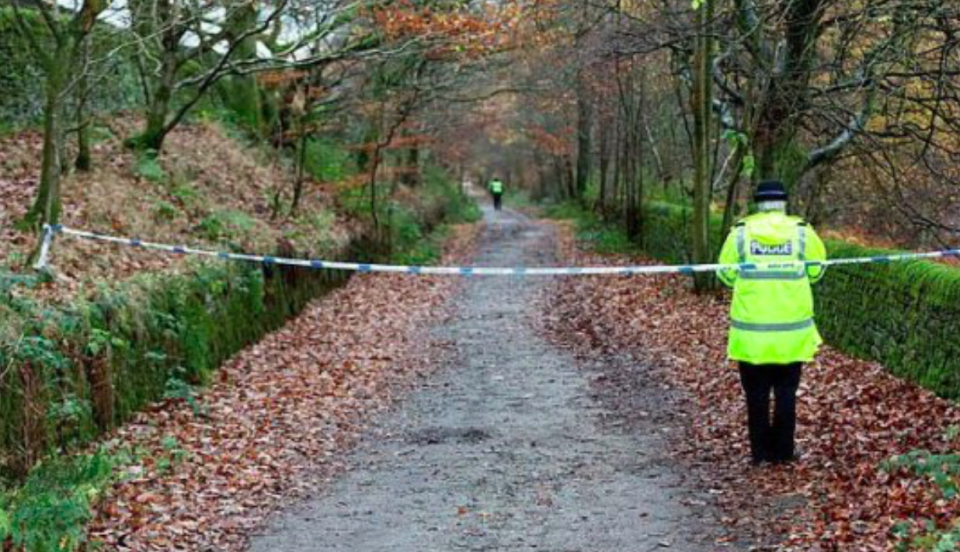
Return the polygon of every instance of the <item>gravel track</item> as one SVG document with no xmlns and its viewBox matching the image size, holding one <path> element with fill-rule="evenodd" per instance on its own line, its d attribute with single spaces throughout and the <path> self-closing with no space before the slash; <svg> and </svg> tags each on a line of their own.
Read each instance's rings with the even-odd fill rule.
<svg viewBox="0 0 960 552">
<path fill-rule="evenodd" d="M 618 359 L 581 360 L 547 342 L 531 322 L 543 306 L 538 300 L 550 282 L 544 279 L 474 278 L 463 287 L 454 318 L 430 332 L 430 337 L 450 345 L 449 360 L 394 410 L 382 418 L 348 460 L 351 468 L 313 499 L 292 507 L 251 543 L 253 552 L 377 551 L 412 552 L 547 550 L 557 552 L 584 552 L 674 550 L 695 552 L 718 549 L 715 539 L 723 534 L 713 521 L 708 497 L 701 496 L 682 479 L 682 471 L 666 456 L 666 431 L 675 427 L 659 386 L 636 384 L 629 390 L 642 389 L 626 403 L 604 398 L 623 393 L 617 381 L 604 375 Z M 533 266 L 555 264 L 556 237 L 550 225 L 539 224 L 514 211 L 485 211 L 488 227 L 475 263 L 483 266 Z"/>
</svg>

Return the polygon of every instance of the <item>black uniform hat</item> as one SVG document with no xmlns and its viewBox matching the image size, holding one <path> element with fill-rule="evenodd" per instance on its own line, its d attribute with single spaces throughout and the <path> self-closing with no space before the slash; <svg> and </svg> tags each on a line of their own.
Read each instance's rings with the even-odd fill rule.
<svg viewBox="0 0 960 552">
<path fill-rule="evenodd" d="M 784 184 L 778 180 L 768 180 L 759 183 L 756 191 L 754 197 L 755 202 L 784 201 L 788 201 L 788 196 Z"/>
</svg>

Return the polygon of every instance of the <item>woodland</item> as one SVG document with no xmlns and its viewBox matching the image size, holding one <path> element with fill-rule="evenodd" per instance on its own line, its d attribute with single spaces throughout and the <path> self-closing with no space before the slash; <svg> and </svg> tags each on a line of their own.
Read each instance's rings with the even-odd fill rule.
<svg viewBox="0 0 960 552">
<path fill-rule="evenodd" d="M 730 228 L 749 211 L 755 184 L 774 177 L 787 184 L 791 211 L 818 228 L 832 257 L 860 257 L 899 251 L 956 250 L 960 245 L 960 2 L 950 0 L 0 0 L 0 550 L 38 552 L 107 549 L 162 550 L 198 527 L 165 523 L 155 491 L 143 490 L 188 462 L 190 433 L 139 434 L 130 427 L 172 404 L 181 408 L 162 423 L 201 419 L 227 402 L 224 382 L 267 382 L 275 366 L 258 352 L 283 349 L 268 335 L 290 332 L 300 349 L 280 353 L 291 366 L 312 359 L 306 333 L 338 327 L 317 301 L 327 297 L 339 309 L 366 311 L 334 291 L 360 284 L 340 273 L 248 266 L 56 238 L 46 268 L 35 270 L 47 228 L 56 225 L 163 243 L 284 257 L 423 265 L 468 258 L 482 214 L 472 190 L 502 178 L 509 208 L 555 220 L 575 235 L 565 246 L 569 262 L 713 263 Z M 824 411 L 869 387 L 878 411 L 850 417 L 851 434 L 865 434 L 862 457 L 817 443 L 812 467 L 799 475 L 824 482 L 815 521 L 780 527 L 793 550 L 957 550 L 960 542 L 960 259 L 834 268 L 817 292 L 818 323 L 832 350 L 822 365 L 848 375 L 860 369 L 872 379 L 861 388 L 845 378 L 815 404 Z M 554 330 L 595 332 L 610 347 L 670 348 L 703 360 L 724 330 L 716 308 L 725 297 L 711 274 L 656 283 L 565 283 Z M 398 296 L 399 281 L 375 281 L 357 295 L 394 313 L 400 322 L 350 320 L 320 354 L 343 366 L 406 355 L 409 342 L 383 344 L 373 338 L 407 330 L 431 318 L 418 303 L 440 304 L 453 288 L 419 282 Z M 737 390 L 709 373 L 679 376 L 695 396 L 725 406 Z M 650 311 L 667 320 L 681 312 L 714 320 L 688 339 L 649 321 Z M 190 546 L 243 547 L 240 528 L 224 523 Z M 380 376 L 343 371 L 310 386 L 376 386 Z M 168 533 L 125 549 L 118 536 L 124 524 Z M 252 502 L 263 498 L 257 479 L 214 483 Z M 350 393 L 337 391 L 337 420 L 366 405 Z M 266 479 L 278 481 L 308 468 L 286 458 Z M 339 434 L 309 444 L 313 455 L 335 448 L 346 438 Z M 772 493 L 793 485 L 782 473 L 757 483 Z M 265 415 L 289 416 L 270 404 Z"/>
</svg>

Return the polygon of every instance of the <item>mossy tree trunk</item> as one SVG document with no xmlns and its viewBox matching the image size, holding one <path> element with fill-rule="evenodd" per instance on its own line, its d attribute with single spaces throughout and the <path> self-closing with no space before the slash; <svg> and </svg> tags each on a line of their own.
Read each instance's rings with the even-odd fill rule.
<svg viewBox="0 0 960 552">
<path fill-rule="evenodd" d="M 62 96 L 65 84 L 66 69 L 55 62 L 48 68 L 44 108 L 44 132 L 40 179 L 33 205 L 24 218 L 24 224 L 36 230 L 44 223 L 54 224 L 58 222 L 61 209 L 60 185 L 62 172 L 61 152 L 62 146 L 61 117 L 62 107 Z"/>
<path fill-rule="evenodd" d="M 175 88 L 179 61 L 176 51 L 179 43 L 179 33 L 170 33 L 174 35 L 164 39 L 165 44 L 171 45 L 172 49 L 166 48 L 162 60 L 159 78 L 155 81 L 148 105 L 144 130 L 130 142 L 137 149 L 154 151 L 159 152 L 162 148 L 165 138 L 172 128 L 167 124 Z"/>
</svg>

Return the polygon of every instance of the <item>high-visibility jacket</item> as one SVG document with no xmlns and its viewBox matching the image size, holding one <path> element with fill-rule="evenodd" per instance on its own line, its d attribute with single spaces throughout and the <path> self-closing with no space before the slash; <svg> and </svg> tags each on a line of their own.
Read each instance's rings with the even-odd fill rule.
<svg viewBox="0 0 960 552">
<path fill-rule="evenodd" d="M 739 271 L 721 271 L 718 275 L 723 282 L 734 289 L 728 347 L 728 358 L 753 364 L 783 364 L 812 361 L 823 341 L 814 322 L 814 305 L 811 285 L 823 277 L 824 267 L 798 267 L 758 268 Z M 764 212 L 745 218 L 733 228 L 722 249 L 719 260 L 720 264 L 755 263 L 760 264 L 827 259 L 824 244 L 811 227 L 799 218 L 789 216 L 782 212 Z"/>
<path fill-rule="evenodd" d="M 502 181 L 498 180 L 492 180 L 489 185 L 490 192 L 494 194 L 502 194 L 504 190 L 504 185 Z"/>
</svg>

